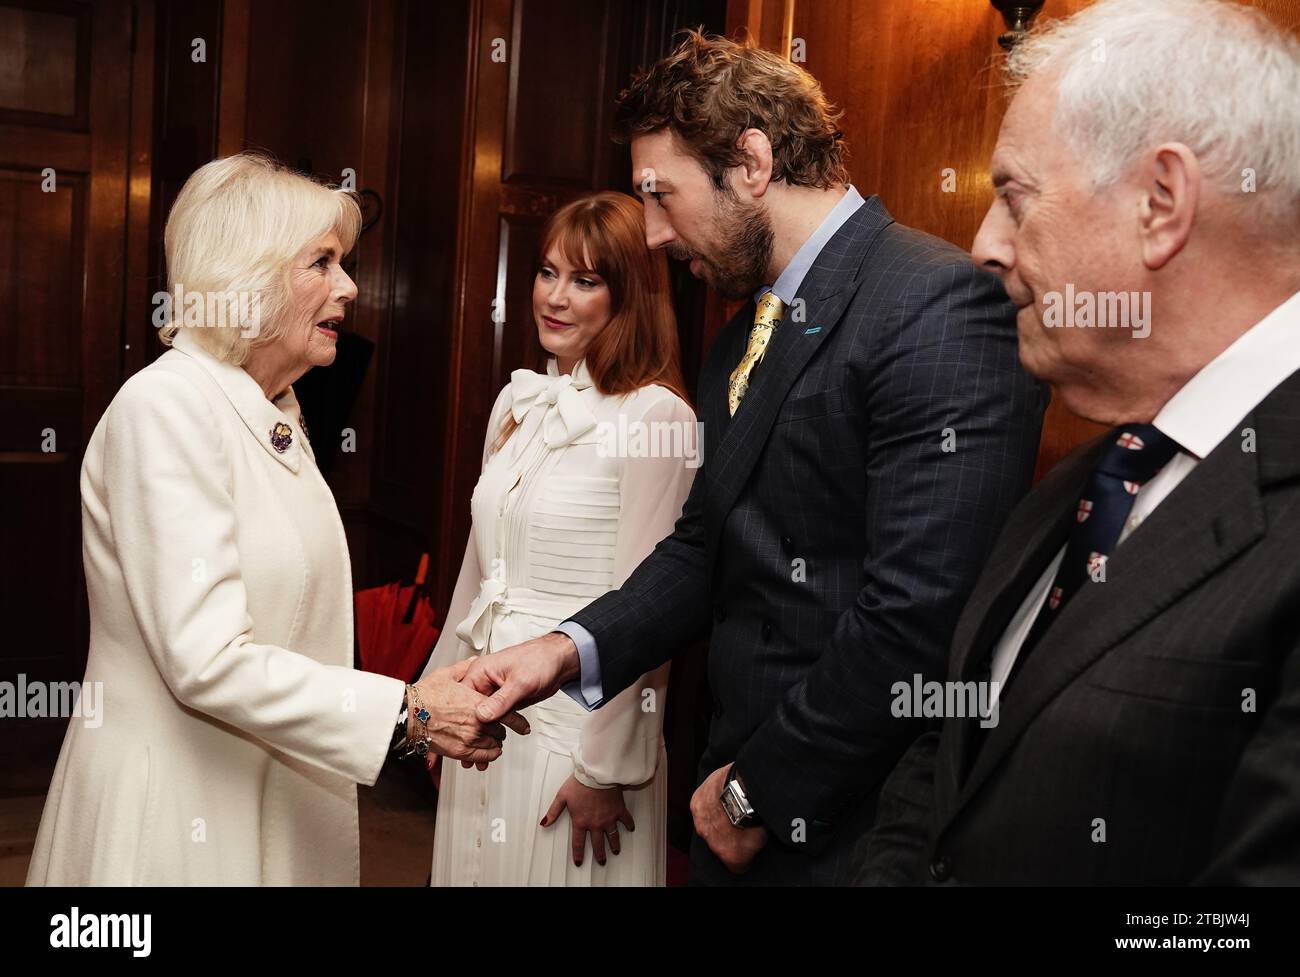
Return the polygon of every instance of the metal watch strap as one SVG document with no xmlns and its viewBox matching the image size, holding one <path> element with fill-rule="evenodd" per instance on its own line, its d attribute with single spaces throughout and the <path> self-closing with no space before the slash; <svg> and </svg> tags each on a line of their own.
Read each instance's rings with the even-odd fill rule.
<svg viewBox="0 0 1300 977">
<path fill-rule="evenodd" d="M 732 824 L 737 827 L 748 827 L 761 824 L 761 820 L 750 802 L 738 777 L 733 763 L 726 779 L 720 801 Z"/>
</svg>

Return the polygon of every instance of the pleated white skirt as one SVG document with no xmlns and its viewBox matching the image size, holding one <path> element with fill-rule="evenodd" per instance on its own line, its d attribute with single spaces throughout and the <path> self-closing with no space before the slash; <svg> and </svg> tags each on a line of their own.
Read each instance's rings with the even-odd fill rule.
<svg viewBox="0 0 1300 977">
<path fill-rule="evenodd" d="M 619 824 L 620 854 L 614 855 L 606 845 L 607 860 L 603 867 L 596 862 L 588 836 L 581 866 L 573 865 L 570 816 L 567 809 L 547 828 L 539 823 L 573 770 L 572 757 L 582 724 L 590 714 L 563 692 L 522 711 L 532 729 L 527 737 L 509 733 L 501 757 L 484 771 L 463 768 L 458 762 L 444 759 L 436 820 L 432 870 L 433 886 L 664 886 L 666 873 L 666 755 L 661 742 L 655 777 L 641 788 L 624 790 L 624 799 L 637 827 L 632 833 Z M 554 622 L 521 619 L 524 615 L 506 613 L 495 620 L 490 645 L 492 652 L 550 629 Z"/>
</svg>

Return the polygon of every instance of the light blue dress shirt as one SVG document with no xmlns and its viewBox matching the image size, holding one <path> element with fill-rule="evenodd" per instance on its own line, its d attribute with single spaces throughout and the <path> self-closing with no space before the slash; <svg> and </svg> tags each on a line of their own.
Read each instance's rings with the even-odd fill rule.
<svg viewBox="0 0 1300 977">
<path fill-rule="evenodd" d="M 761 287 L 755 294 L 756 303 L 768 290 L 774 292 L 788 308 L 792 303 L 804 279 L 827 243 L 848 219 L 866 201 L 854 187 L 849 185 L 844 195 L 814 232 L 799 249 L 774 284 Z M 553 630 L 569 636 L 576 645 L 580 661 L 580 678 L 564 686 L 562 690 L 589 711 L 603 704 L 604 695 L 600 677 L 600 665 L 596 640 L 586 628 L 572 620 L 565 620 Z"/>
</svg>

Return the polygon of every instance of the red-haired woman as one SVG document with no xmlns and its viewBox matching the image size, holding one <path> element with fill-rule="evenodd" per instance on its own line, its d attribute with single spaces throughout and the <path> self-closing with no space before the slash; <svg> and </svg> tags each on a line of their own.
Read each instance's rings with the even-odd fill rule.
<svg viewBox="0 0 1300 977">
<path fill-rule="evenodd" d="M 431 657 L 430 670 L 476 654 L 488 654 L 547 632 L 597 597 L 618 586 L 673 528 L 699 464 L 694 413 L 683 397 L 677 338 L 663 253 L 646 250 L 643 209 L 629 196 L 605 191 L 569 203 L 553 216 L 545 229 L 532 295 L 533 317 L 547 360 L 545 374 L 520 368 L 495 401 L 485 441 L 482 473 L 471 499 L 472 531 L 444 629 Z M 588 712 L 563 692 L 524 711 L 532 734 L 510 737 L 500 758 L 483 771 L 446 763 L 441 774 L 432 874 L 433 885 L 663 885 L 665 869 L 665 761 L 661 729 L 669 667 L 665 664 L 598 710 Z"/>
</svg>

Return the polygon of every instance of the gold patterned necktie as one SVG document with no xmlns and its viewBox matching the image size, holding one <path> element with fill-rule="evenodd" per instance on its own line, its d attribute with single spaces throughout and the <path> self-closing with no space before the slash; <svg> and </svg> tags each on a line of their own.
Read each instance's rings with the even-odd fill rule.
<svg viewBox="0 0 1300 977">
<path fill-rule="evenodd" d="M 748 388 L 750 376 L 754 368 L 763 357 L 771 338 L 785 311 L 785 304 L 774 292 L 768 291 L 759 300 L 747 348 L 741 360 L 730 376 L 728 387 L 728 401 L 730 413 L 734 417 Z"/>
</svg>

